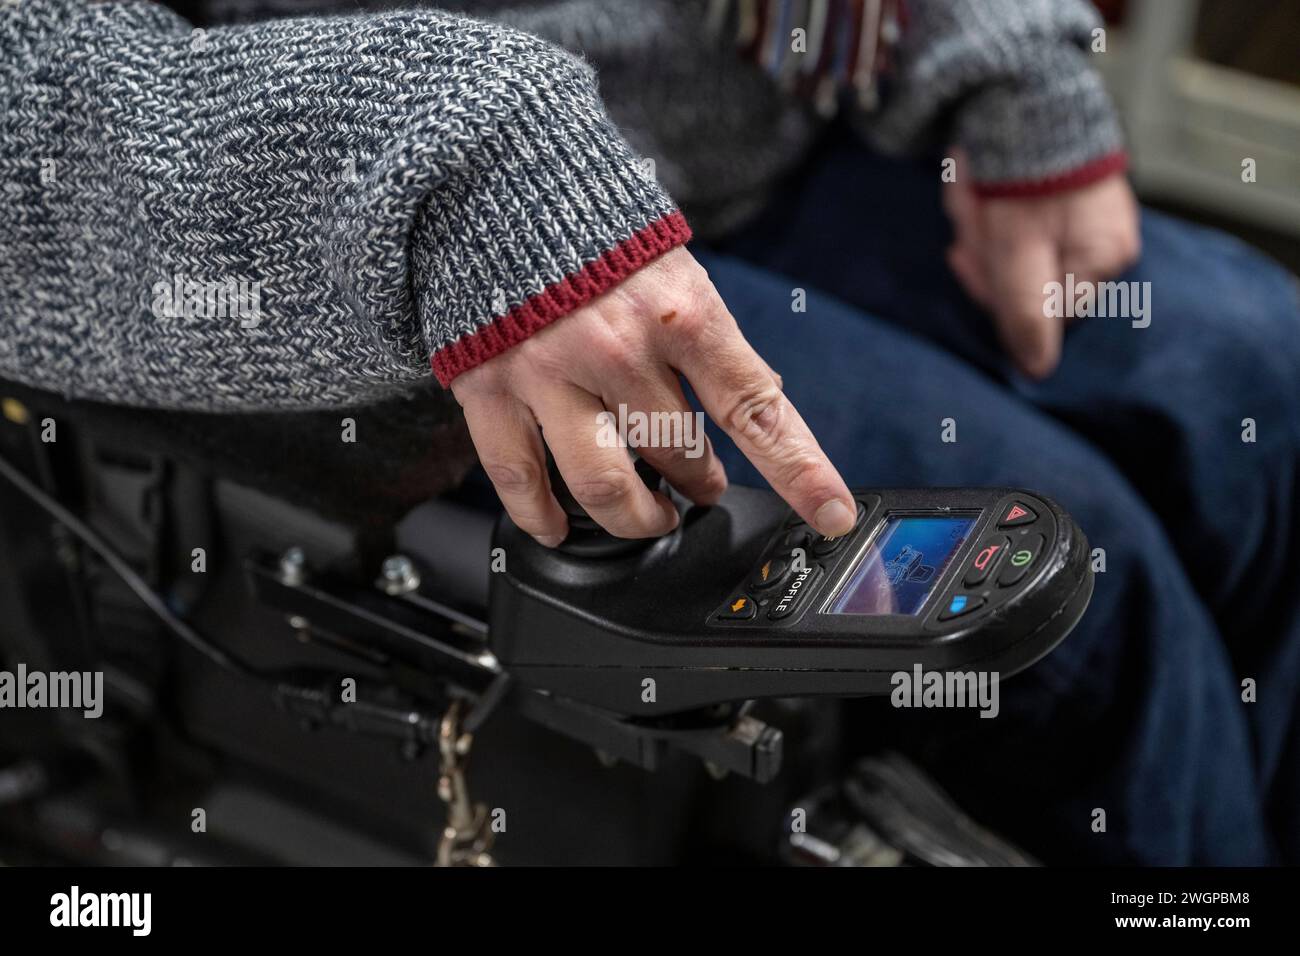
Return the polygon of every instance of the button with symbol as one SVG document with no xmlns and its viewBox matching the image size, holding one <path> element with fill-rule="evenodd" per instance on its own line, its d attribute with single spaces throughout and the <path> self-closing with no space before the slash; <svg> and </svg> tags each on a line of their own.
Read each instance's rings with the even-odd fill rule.
<svg viewBox="0 0 1300 956">
<path fill-rule="evenodd" d="M 717 616 L 719 620 L 737 621 L 752 619 L 756 613 L 755 601 L 743 594 L 734 596 L 722 607 Z"/>
<path fill-rule="evenodd" d="M 781 620 L 789 616 L 803 603 L 803 599 L 810 591 L 818 569 L 818 565 L 808 565 L 792 574 L 782 589 L 779 597 L 774 597 L 774 602 L 768 612 L 768 619 L 773 620 Z"/>
<path fill-rule="evenodd" d="M 939 616 L 939 620 L 948 620 L 969 613 L 986 603 L 983 598 L 975 595 L 957 594 L 952 597 L 944 610 Z"/>
<path fill-rule="evenodd" d="M 999 527 L 1014 527 L 1031 523 L 1037 519 L 1036 513 L 1022 502 L 1015 501 L 1008 506 L 999 523 Z"/>
<path fill-rule="evenodd" d="M 1043 535 L 1035 534 L 1026 537 L 1011 547 L 1009 558 L 998 578 L 998 585 L 1004 587 L 1016 584 L 1023 578 L 1045 545 Z"/>
<path fill-rule="evenodd" d="M 966 575 L 963 580 L 966 586 L 970 587 L 982 583 L 995 568 L 1001 559 L 1009 544 L 1009 539 L 1004 536 L 996 536 L 985 540 L 980 546 L 970 564 Z"/>
<path fill-rule="evenodd" d="M 865 507 L 862 502 L 858 502 L 854 526 L 847 534 L 834 537 L 826 537 L 818 536 L 813 540 L 812 550 L 815 557 L 824 557 L 836 551 L 848 538 L 860 524 L 865 514 Z"/>
<path fill-rule="evenodd" d="M 784 578 L 789 567 L 789 562 L 781 557 L 777 556 L 768 559 L 761 565 L 750 580 L 749 585 L 752 589 L 761 590 L 775 586 Z"/>
<path fill-rule="evenodd" d="M 847 536 L 839 536 L 835 537 L 819 537 L 815 539 L 812 548 L 813 555 L 817 557 L 824 557 L 834 552 L 845 542 Z"/>
</svg>

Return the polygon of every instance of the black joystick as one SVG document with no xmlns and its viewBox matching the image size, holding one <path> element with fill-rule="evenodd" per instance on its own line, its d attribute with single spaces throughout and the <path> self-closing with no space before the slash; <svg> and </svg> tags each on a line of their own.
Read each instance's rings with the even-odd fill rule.
<svg viewBox="0 0 1300 956">
<path fill-rule="evenodd" d="M 569 533 L 557 549 L 563 552 L 584 557 L 608 557 L 624 555 L 641 549 L 652 543 L 655 539 L 630 539 L 616 537 L 600 526 L 585 510 L 570 492 L 548 450 L 547 465 L 553 493 L 569 520 Z M 663 478 L 644 458 L 634 457 L 634 465 L 637 475 L 651 492 L 662 491 Z"/>
</svg>

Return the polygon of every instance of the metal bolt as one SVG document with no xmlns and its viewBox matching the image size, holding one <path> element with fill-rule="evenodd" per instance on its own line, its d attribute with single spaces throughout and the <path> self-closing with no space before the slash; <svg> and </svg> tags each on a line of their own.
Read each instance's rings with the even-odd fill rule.
<svg viewBox="0 0 1300 956">
<path fill-rule="evenodd" d="M 286 550 L 279 560 L 279 570 L 281 579 L 286 585 L 295 586 L 302 584 L 306 571 L 306 559 L 302 548 L 295 546 Z"/>
<path fill-rule="evenodd" d="M 407 593 L 414 591 L 420 586 L 420 577 L 414 565 L 408 557 L 399 554 L 388 557 L 383 562 L 381 570 L 382 577 L 378 583 L 385 592 L 392 595 Z"/>
</svg>

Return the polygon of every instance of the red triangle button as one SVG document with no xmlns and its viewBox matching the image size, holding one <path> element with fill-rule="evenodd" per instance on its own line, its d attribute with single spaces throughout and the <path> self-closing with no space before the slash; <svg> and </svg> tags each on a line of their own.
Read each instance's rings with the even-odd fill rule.
<svg viewBox="0 0 1300 956">
<path fill-rule="evenodd" d="M 1037 516 L 1031 509 L 1019 502 L 1014 502 L 1006 513 L 1000 523 L 1002 527 L 1026 524 L 1035 520 Z"/>
</svg>

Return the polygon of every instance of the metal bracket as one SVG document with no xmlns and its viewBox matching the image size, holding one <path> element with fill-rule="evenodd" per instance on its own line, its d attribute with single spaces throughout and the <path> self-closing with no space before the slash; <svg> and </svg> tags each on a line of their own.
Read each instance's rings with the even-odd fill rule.
<svg viewBox="0 0 1300 956">
<path fill-rule="evenodd" d="M 263 554 L 246 561 L 246 575 L 256 598 L 293 619 L 299 636 L 341 650 L 385 670 L 401 690 L 418 698 L 437 687 L 439 699 L 466 699 L 474 702 L 464 720 L 472 734 L 496 707 L 506 703 L 522 715 L 554 731 L 588 745 L 611 762 L 622 762 L 648 770 L 656 770 L 673 750 L 700 758 L 716 777 L 732 773 L 765 784 L 781 770 L 782 732 L 748 714 L 748 704 L 711 708 L 658 721 L 629 718 L 511 681 L 487 646 L 487 624 L 414 591 L 390 594 L 381 587 L 366 590 L 311 574 L 282 575 L 276 559 Z M 292 694 L 284 694 L 292 710 L 309 709 L 322 722 L 351 729 L 427 743 L 430 739 L 428 720 L 410 717 L 418 710 L 385 712 L 368 721 L 345 720 L 317 700 L 294 700 Z"/>
</svg>

